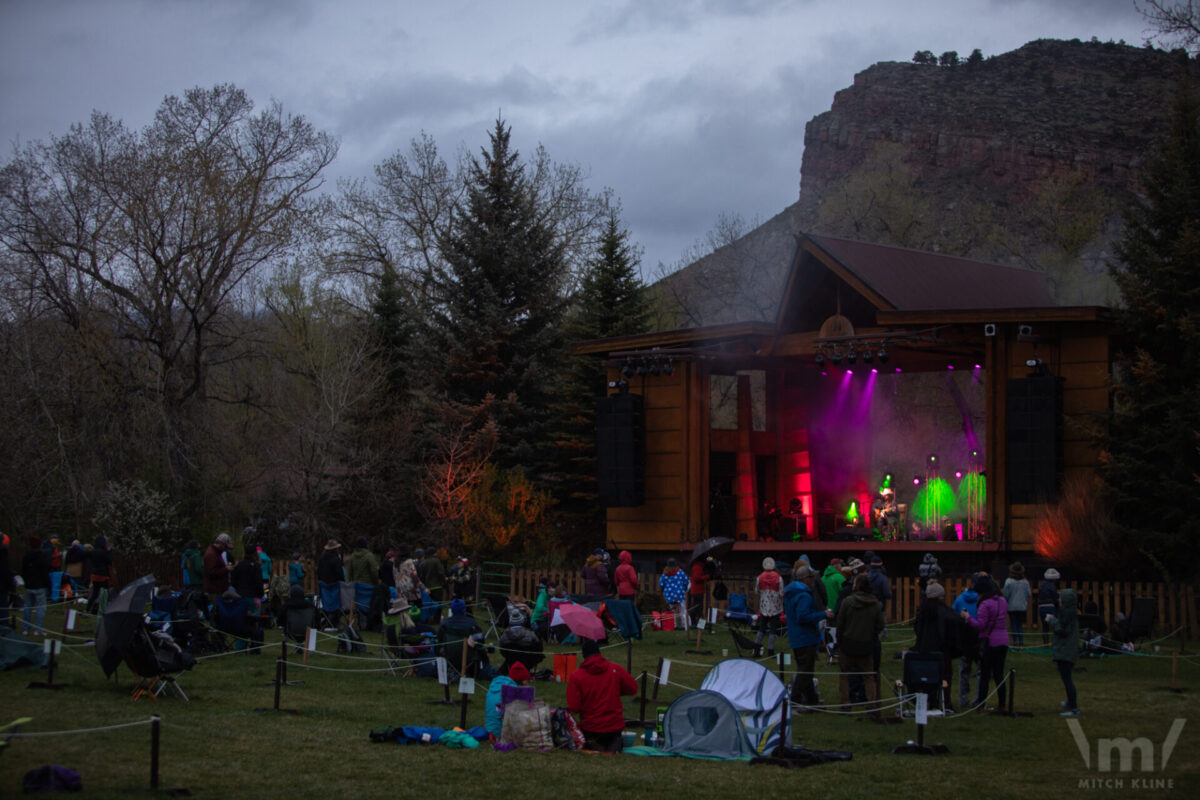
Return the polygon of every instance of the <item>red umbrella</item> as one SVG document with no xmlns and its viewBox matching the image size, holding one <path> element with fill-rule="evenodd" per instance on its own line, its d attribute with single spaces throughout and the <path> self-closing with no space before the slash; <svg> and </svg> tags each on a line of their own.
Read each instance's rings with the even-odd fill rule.
<svg viewBox="0 0 1200 800">
<path fill-rule="evenodd" d="M 561 621 L 574 633 L 580 637 L 599 641 L 606 637 L 606 632 L 603 624 L 596 612 L 582 605 L 572 604 L 560 607 L 558 611 Z"/>
</svg>

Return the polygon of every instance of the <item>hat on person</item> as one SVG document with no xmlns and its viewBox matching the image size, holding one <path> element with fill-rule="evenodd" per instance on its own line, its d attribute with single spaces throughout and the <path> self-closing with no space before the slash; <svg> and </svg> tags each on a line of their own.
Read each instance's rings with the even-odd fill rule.
<svg viewBox="0 0 1200 800">
<path fill-rule="evenodd" d="M 424 556 L 424 550 L 421 548 L 416 548 L 413 554 L 414 559 L 422 559 Z"/>
<path fill-rule="evenodd" d="M 385 613 L 389 615 L 393 615 L 405 613 L 409 610 L 410 605 L 406 598 L 400 597 L 391 601 L 389 607 Z"/>
<path fill-rule="evenodd" d="M 510 627 L 520 627 L 526 625 L 526 615 L 521 611 L 514 608 L 508 612 L 508 622 Z"/>
<path fill-rule="evenodd" d="M 1021 577 L 1023 577 L 1025 573 L 1025 569 L 1023 565 L 1019 560 L 1010 565 L 1009 569 L 1010 575 Z"/>
<path fill-rule="evenodd" d="M 582 642 L 582 653 L 585 659 L 600 654 L 600 647 L 598 642 L 592 639 L 584 638 Z"/>
<path fill-rule="evenodd" d="M 340 549 L 341 545 L 336 539 L 330 538 L 324 547 L 325 551 Z"/>
<path fill-rule="evenodd" d="M 292 584 L 289 589 L 289 599 L 297 600 L 302 599 L 305 595 L 303 586 L 298 583 L 296 584 Z"/>
<path fill-rule="evenodd" d="M 851 570 L 852 572 L 861 570 L 865 566 L 862 560 L 855 558 L 851 558 L 847 565 Z"/>
<path fill-rule="evenodd" d="M 228 533 L 219 533 L 215 540 L 218 543 L 228 548 L 232 548 L 233 544 L 231 537 Z"/>
<path fill-rule="evenodd" d="M 843 563 L 841 559 L 837 557 L 835 557 L 830 560 L 830 566 L 840 567 Z"/>
<path fill-rule="evenodd" d="M 793 578 L 796 580 L 802 580 L 806 578 L 813 577 L 815 574 L 811 567 L 807 564 L 798 561 L 796 565 L 793 569 Z"/>
<path fill-rule="evenodd" d="M 464 556 L 460 556 L 456 558 L 458 562 L 465 564 L 469 563 L 469 559 Z"/>
<path fill-rule="evenodd" d="M 667 562 L 667 566 L 676 566 L 677 564 L 676 559 L 674 558 L 668 558 Z"/>
<path fill-rule="evenodd" d="M 509 666 L 508 677 L 518 683 L 530 680 L 531 676 L 529 670 L 523 663 L 518 661 Z"/>
<path fill-rule="evenodd" d="M 939 582 L 931 582 L 926 586 L 925 596 L 928 598 L 943 598 L 945 595 L 945 589 Z"/>
<path fill-rule="evenodd" d="M 593 554 L 601 558 L 605 553 L 605 549 L 597 547 L 593 550 Z"/>
<path fill-rule="evenodd" d="M 1044 574 L 1044 580 L 1055 581 L 1060 580 L 1061 577 L 1059 572 L 1054 568 L 1051 567 L 1046 570 Z"/>
<path fill-rule="evenodd" d="M 885 496 L 894 494 L 894 490 L 890 488 L 885 488 L 881 490 L 881 495 Z"/>
<path fill-rule="evenodd" d="M 882 565 L 882 561 L 881 556 L 875 555 L 871 558 L 870 563 L 872 566 L 877 565 Z"/>
<path fill-rule="evenodd" d="M 840 568 L 840 572 L 844 577 L 849 578 L 853 573 L 853 568 L 848 565 L 844 565 Z"/>
<path fill-rule="evenodd" d="M 368 548 L 368 539 L 364 536 L 358 536 L 355 541 L 355 548 Z"/>
<path fill-rule="evenodd" d="M 774 570 L 776 565 L 775 561 L 772 557 L 768 556 L 763 559 L 762 563 L 762 567 L 765 571 L 769 571 Z"/>
<path fill-rule="evenodd" d="M 450 610 L 453 616 L 465 615 L 466 611 L 466 605 L 462 598 L 455 598 L 450 605 Z"/>
</svg>

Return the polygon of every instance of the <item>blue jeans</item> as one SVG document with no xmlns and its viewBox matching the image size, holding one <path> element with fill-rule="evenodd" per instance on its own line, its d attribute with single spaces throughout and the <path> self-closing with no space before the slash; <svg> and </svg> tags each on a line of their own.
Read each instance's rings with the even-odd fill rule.
<svg viewBox="0 0 1200 800">
<path fill-rule="evenodd" d="M 1023 646 L 1023 625 L 1026 614 L 1025 610 L 1019 611 L 1009 611 L 1008 614 L 1010 625 L 1010 629 L 1012 636 L 1012 640 L 1011 644 L 1014 646 Z"/>
<path fill-rule="evenodd" d="M 46 611 L 47 589 L 26 589 L 24 600 L 23 619 L 23 631 L 27 636 L 33 628 L 39 633 L 43 633 L 42 628 Z M 31 613 L 33 617 L 33 623 L 31 628 Z"/>
</svg>

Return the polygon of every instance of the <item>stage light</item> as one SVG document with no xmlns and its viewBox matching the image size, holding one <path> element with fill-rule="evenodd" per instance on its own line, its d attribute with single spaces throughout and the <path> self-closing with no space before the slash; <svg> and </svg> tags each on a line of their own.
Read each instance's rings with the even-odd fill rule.
<svg viewBox="0 0 1200 800">
<path fill-rule="evenodd" d="M 623 365 L 621 369 L 621 374 L 627 378 L 633 376 L 634 372 L 634 368 L 631 361 L 626 360 Z"/>
<path fill-rule="evenodd" d="M 880 348 L 876 355 L 878 359 L 881 364 L 887 363 L 889 356 L 888 351 L 884 348 Z"/>
<path fill-rule="evenodd" d="M 835 350 L 832 355 L 830 359 L 831 363 L 835 366 L 839 366 L 842 361 L 842 355 L 839 350 Z"/>
<path fill-rule="evenodd" d="M 1043 361 L 1039 358 L 1035 358 L 1027 359 L 1025 363 L 1027 367 L 1032 368 L 1036 368 L 1042 365 Z"/>
<path fill-rule="evenodd" d="M 955 478 L 960 480 L 963 476 L 963 474 L 961 470 L 956 470 L 955 474 Z"/>
<path fill-rule="evenodd" d="M 854 373 L 852 369 L 847 368 L 846 373 L 846 374 L 851 375 L 855 374 Z"/>
<path fill-rule="evenodd" d="M 650 375 L 654 376 L 658 376 L 660 374 L 661 370 L 660 364 L 657 362 L 651 362 L 649 369 Z"/>
<path fill-rule="evenodd" d="M 921 478 L 918 476 L 914 476 L 912 481 L 914 486 L 919 486 L 921 482 Z"/>
<path fill-rule="evenodd" d="M 978 363 L 974 363 L 974 370 L 978 370 L 982 369 L 982 365 Z"/>
<path fill-rule="evenodd" d="M 662 370 L 663 374 L 667 376 L 672 376 L 675 370 L 673 362 L 669 360 L 663 365 Z"/>
<path fill-rule="evenodd" d="M 819 366 L 821 366 L 825 363 L 826 359 L 823 353 L 817 352 L 815 359 L 815 363 Z"/>
<path fill-rule="evenodd" d="M 878 373 L 878 369 L 874 368 L 872 368 L 871 371 L 872 374 L 876 374 Z"/>
<path fill-rule="evenodd" d="M 928 459 L 931 463 L 936 463 L 937 459 L 937 458 L 936 454 L 931 454 Z"/>
<path fill-rule="evenodd" d="M 948 364 L 946 368 L 950 371 L 953 371 L 955 368 L 953 364 Z"/>
<path fill-rule="evenodd" d="M 649 369 L 645 360 L 638 362 L 636 370 L 636 374 L 639 376 L 644 376 L 648 373 Z"/>
<path fill-rule="evenodd" d="M 828 374 L 829 373 L 825 370 L 822 370 L 821 374 L 823 375 L 821 376 L 827 376 Z"/>
<path fill-rule="evenodd" d="M 894 373 L 900 373 L 902 372 L 902 368 L 898 367 L 896 367 L 894 371 L 896 372 Z"/>
<path fill-rule="evenodd" d="M 857 353 L 854 349 L 850 349 L 846 356 L 846 360 L 847 364 L 852 365 L 856 364 L 857 360 Z"/>
<path fill-rule="evenodd" d="M 864 364 L 869 364 L 873 362 L 874 358 L 874 352 L 869 348 L 862 350 L 861 358 Z"/>
</svg>

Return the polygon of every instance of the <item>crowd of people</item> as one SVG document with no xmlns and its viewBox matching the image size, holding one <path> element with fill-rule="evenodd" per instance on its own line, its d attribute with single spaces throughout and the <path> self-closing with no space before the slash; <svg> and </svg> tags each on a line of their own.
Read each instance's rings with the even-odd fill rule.
<svg viewBox="0 0 1200 800">
<path fill-rule="evenodd" d="M 9 536 L 0 533 L 0 619 L 6 622 L 14 612 L 13 603 L 17 603 L 21 611 L 21 633 L 26 636 L 44 636 L 43 626 L 48 601 L 53 594 L 65 598 L 86 598 L 88 612 L 94 614 L 103 608 L 110 587 L 114 581 L 112 555 L 106 536 L 97 536 L 92 543 L 83 544 L 76 538 L 63 549 L 59 539 L 54 537 L 43 539 L 36 535 L 29 536 L 19 569 L 14 570 L 9 557 Z"/>
</svg>

